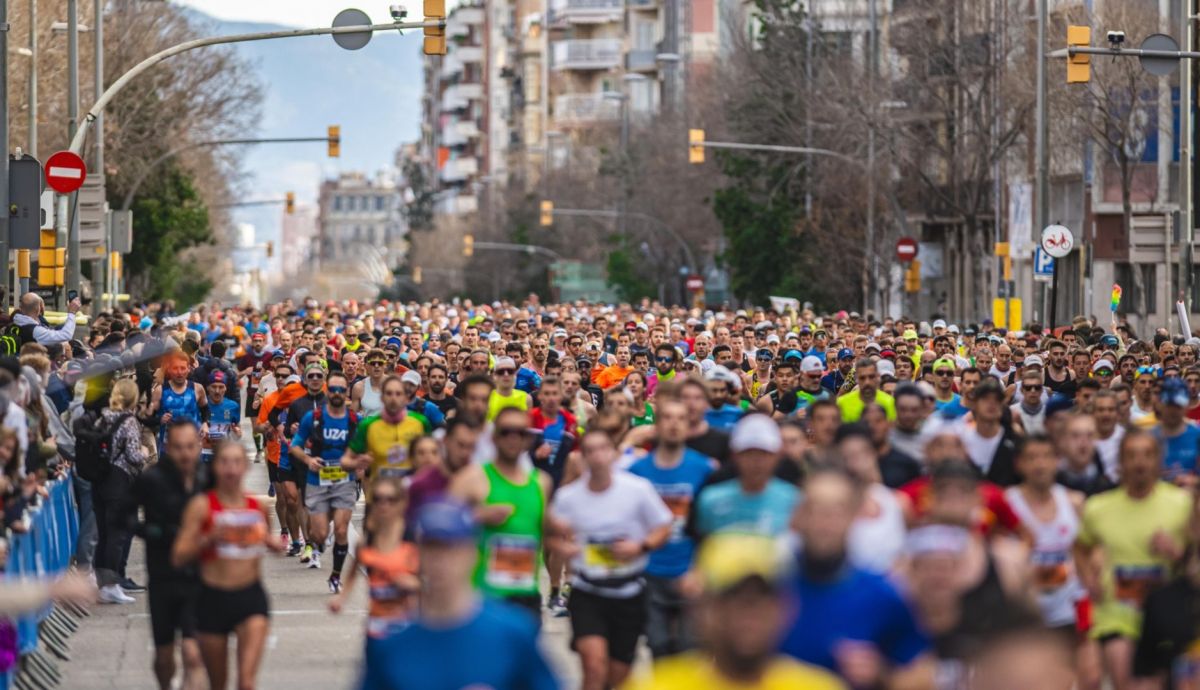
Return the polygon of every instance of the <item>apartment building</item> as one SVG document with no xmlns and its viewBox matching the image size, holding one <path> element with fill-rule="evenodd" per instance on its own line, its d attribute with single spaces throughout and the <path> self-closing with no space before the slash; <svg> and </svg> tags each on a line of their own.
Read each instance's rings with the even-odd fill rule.
<svg viewBox="0 0 1200 690">
<path fill-rule="evenodd" d="M 406 228 L 400 213 L 400 196 L 394 174 L 382 173 L 371 177 L 359 172 L 344 172 L 335 179 L 323 181 L 319 193 L 318 228 L 318 257 L 321 268 L 343 262 L 355 263 L 367 247 L 378 250 L 386 265 L 393 266 L 403 260 L 406 243 Z"/>
</svg>

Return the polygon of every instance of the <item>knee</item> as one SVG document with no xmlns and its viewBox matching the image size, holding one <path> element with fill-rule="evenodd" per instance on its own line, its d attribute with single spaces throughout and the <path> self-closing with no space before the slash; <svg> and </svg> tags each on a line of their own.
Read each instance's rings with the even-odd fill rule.
<svg viewBox="0 0 1200 690">
<path fill-rule="evenodd" d="M 252 677 L 244 677 L 239 679 L 237 685 L 238 690 L 254 690 L 255 686 L 255 679 Z"/>
</svg>

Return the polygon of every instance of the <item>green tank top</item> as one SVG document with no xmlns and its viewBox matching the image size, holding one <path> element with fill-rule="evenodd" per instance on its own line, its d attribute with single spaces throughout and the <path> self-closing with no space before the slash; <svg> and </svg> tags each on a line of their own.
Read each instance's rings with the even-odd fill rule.
<svg viewBox="0 0 1200 690">
<path fill-rule="evenodd" d="M 546 503 L 536 470 L 531 470 L 524 485 L 515 485 L 503 476 L 491 462 L 483 466 L 490 488 L 483 505 L 508 504 L 514 506 L 514 511 L 506 521 L 499 525 L 482 527 L 479 544 L 480 555 L 475 572 L 475 584 L 483 593 L 495 596 L 538 595 L 538 577 L 542 560 L 543 521 Z"/>
</svg>

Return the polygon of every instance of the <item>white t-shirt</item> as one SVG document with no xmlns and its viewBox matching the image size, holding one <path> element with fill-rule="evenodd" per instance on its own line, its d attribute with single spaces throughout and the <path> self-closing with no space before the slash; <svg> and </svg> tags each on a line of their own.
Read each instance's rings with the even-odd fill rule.
<svg viewBox="0 0 1200 690">
<path fill-rule="evenodd" d="M 1125 428 L 1118 424 L 1108 439 L 1097 438 L 1095 445 L 1106 475 L 1114 482 L 1118 482 L 1120 473 L 1119 468 L 1119 446 L 1126 432 Z"/>
<path fill-rule="evenodd" d="M 602 492 L 592 492 L 585 478 L 564 486 L 553 496 L 552 513 L 570 526 L 580 551 L 571 562 L 572 586 L 594 594 L 616 598 L 629 598 L 637 595 L 643 588 L 642 574 L 649 558 L 644 555 L 627 562 L 619 562 L 612 555 L 609 545 L 621 539 L 641 543 L 652 530 L 671 523 L 674 517 L 650 482 L 643 478 L 626 472 L 614 471 L 610 486 Z"/>
<path fill-rule="evenodd" d="M 854 520 L 848 536 L 848 550 L 851 561 L 860 568 L 882 574 L 888 573 L 903 551 L 906 535 L 906 526 L 903 511 L 893 492 L 882 484 L 873 484 L 867 490 L 877 509 L 877 514 L 871 517 L 861 515 Z"/>
<path fill-rule="evenodd" d="M 992 463 L 997 449 L 1004 437 L 1003 429 L 999 430 L 993 438 L 984 438 L 977 431 L 975 427 L 971 425 L 964 428 L 962 432 L 961 437 L 970 459 L 982 473 L 986 475 Z"/>
</svg>

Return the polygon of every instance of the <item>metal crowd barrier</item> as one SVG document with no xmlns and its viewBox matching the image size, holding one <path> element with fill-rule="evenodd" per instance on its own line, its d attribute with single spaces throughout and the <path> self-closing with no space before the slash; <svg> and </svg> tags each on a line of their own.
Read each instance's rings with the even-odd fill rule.
<svg viewBox="0 0 1200 690">
<path fill-rule="evenodd" d="M 49 495 L 40 506 L 28 512 L 29 530 L 23 533 L 14 533 L 10 539 L 8 560 L 5 576 L 11 578 L 48 578 L 64 572 L 70 565 L 78 537 L 79 519 L 70 477 L 47 483 Z M 62 679 L 55 660 L 66 661 L 69 657 L 67 638 L 78 628 L 78 619 L 89 614 L 83 609 L 49 604 L 39 612 L 14 620 L 19 660 L 13 668 L 0 675 L 0 689 L 16 688 L 23 690 L 55 687 Z"/>
</svg>

